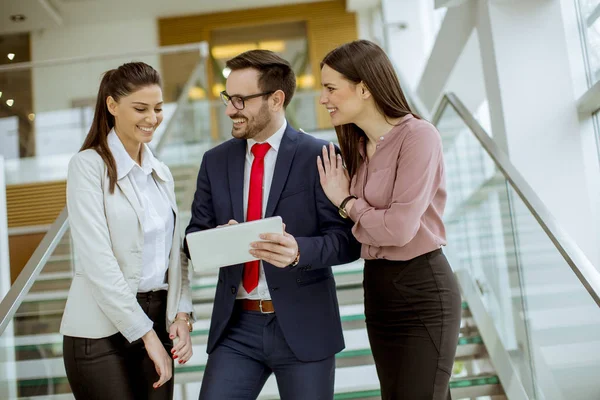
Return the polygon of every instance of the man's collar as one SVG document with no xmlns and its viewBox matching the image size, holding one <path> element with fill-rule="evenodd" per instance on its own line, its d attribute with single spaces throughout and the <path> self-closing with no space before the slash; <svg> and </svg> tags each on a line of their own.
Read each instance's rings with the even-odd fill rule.
<svg viewBox="0 0 600 400">
<path fill-rule="evenodd" d="M 272 149 L 278 152 L 283 136 L 287 127 L 287 122 L 284 118 L 284 121 L 281 127 L 263 143 L 269 143 Z M 253 139 L 247 139 L 247 147 L 246 152 L 249 154 L 253 145 L 258 142 Z"/>
</svg>

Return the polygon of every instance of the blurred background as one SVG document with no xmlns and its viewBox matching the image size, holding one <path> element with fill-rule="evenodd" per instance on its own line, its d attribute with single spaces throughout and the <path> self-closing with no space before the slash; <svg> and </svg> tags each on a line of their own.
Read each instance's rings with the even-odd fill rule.
<svg viewBox="0 0 600 400">
<path fill-rule="evenodd" d="M 0 399 L 72 399 L 62 363 L 62 340 L 58 329 L 75 262 L 65 207 L 66 166 L 88 132 L 102 72 L 130 61 L 144 61 L 158 70 L 163 78 L 164 119 L 150 147 L 173 171 L 183 227 L 187 224 L 199 165 L 204 151 L 230 138 L 231 123 L 219 98 L 228 73 L 224 62 L 244 51 L 257 48 L 275 51 L 290 62 L 297 76 L 297 91 L 287 111 L 288 123 L 313 135 L 337 141 L 328 113 L 319 103 L 321 58 L 336 46 L 359 38 L 374 41 L 388 52 L 413 110 L 436 125 L 443 139 L 448 185 L 448 201 L 445 217 L 449 245 L 444 249 L 459 280 L 464 300 L 462 329 L 451 386 L 454 399 L 600 399 L 600 245 L 600 82 L 600 0 L 222 0 L 218 2 L 203 0 L 0 0 L 0 300 Z M 365 330 L 362 303 L 362 263 L 334 267 L 347 348 L 337 356 L 336 399 L 376 399 L 381 397 Z M 194 329 L 194 358 L 184 366 L 176 366 L 176 399 L 197 399 L 206 360 L 205 345 L 217 277 L 198 273 L 193 278 L 194 307 L 200 318 Z M 271 378 L 259 398 L 278 399 L 276 384 Z"/>
</svg>

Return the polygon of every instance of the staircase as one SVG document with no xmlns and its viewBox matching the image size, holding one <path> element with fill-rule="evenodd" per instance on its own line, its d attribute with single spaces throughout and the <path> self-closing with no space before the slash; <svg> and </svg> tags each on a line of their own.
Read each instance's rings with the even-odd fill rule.
<svg viewBox="0 0 600 400">
<path fill-rule="evenodd" d="M 20 399 L 41 396 L 48 400 L 71 398 L 62 360 L 62 338 L 58 331 L 71 277 L 71 252 L 69 236 L 65 236 L 23 302 L 14 318 L 15 338 L 16 384 Z M 336 356 L 336 399 L 380 399 L 377 376 L 369 347 L 364 319 L 362 281 L 362 261 L 334 267 L 334 276 L 336 281 L 346 348 Z M 470 313 L 468 305 L 463 302 L 463 317 L 458 350 L 451 383 L 453 399 L 468 399 L 492 396 L 496 399 L 503 399 L 504 391 L 489 362 L 484 344 Z M 192 283 L 193 302 L 197 318 L 192 335 L 195 356 L 183 366 L 175 364 L 176 399 L 195 399 L 198 395 L 207 358 L 205 350 L 217 276 L 195 276 Z M 277 388 L 272 376 L 260 395 L 260 399 L 278 399 Z"/>
</svg>

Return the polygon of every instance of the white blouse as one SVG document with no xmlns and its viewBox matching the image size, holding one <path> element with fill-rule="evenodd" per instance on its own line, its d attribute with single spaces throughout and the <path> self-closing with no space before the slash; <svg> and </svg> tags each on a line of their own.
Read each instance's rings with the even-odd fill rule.
<svg viewBox="0 0 600 400">
<path fill-rule="evenodd" d="M 142 225 L 144 233 L 144 243 L 142 255 L 142 272 L 138 292 L 145 292 L 168 289 L 166 278 L 175 225 L 174 213 L 171 207 L 166 193 L 162 191 L 155 181 L 152 175 L 152 163 L 154 156 L 146 147 L 142 145 L 142 162 L 140 166 L 130 157 L 121 141 L 113 129 L 108 136 L 108 144 L 117 166 L 117 176 L 119 180 L 125 177 L 130 180 L 138 200 L 144 211 Z"/>
</svg>

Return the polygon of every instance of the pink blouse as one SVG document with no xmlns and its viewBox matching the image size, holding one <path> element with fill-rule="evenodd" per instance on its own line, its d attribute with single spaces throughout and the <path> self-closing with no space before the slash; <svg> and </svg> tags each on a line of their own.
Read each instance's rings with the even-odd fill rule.
<svg viewBox="0 0 600 400">
<path fill-rule="evenodd" d="M 350 218 L 355 222 L 353 232 L 358 241 L 362 243 L 361 258 L 369 259 L 408 260 L 437 249 L 446 244 L 445 231 L 442 217 L 446 201 L 445 179 L 442 147 L 440 135 L 434 126 L 409 114 L 404 118 L 384 136 L 380 137 L 370 161 L 365 155 L 364 145 L 360 146 L 363 161 L 353 179 L 351 184 L 350 193 L 358 197 L 349 212 Z"/>
</svg>

